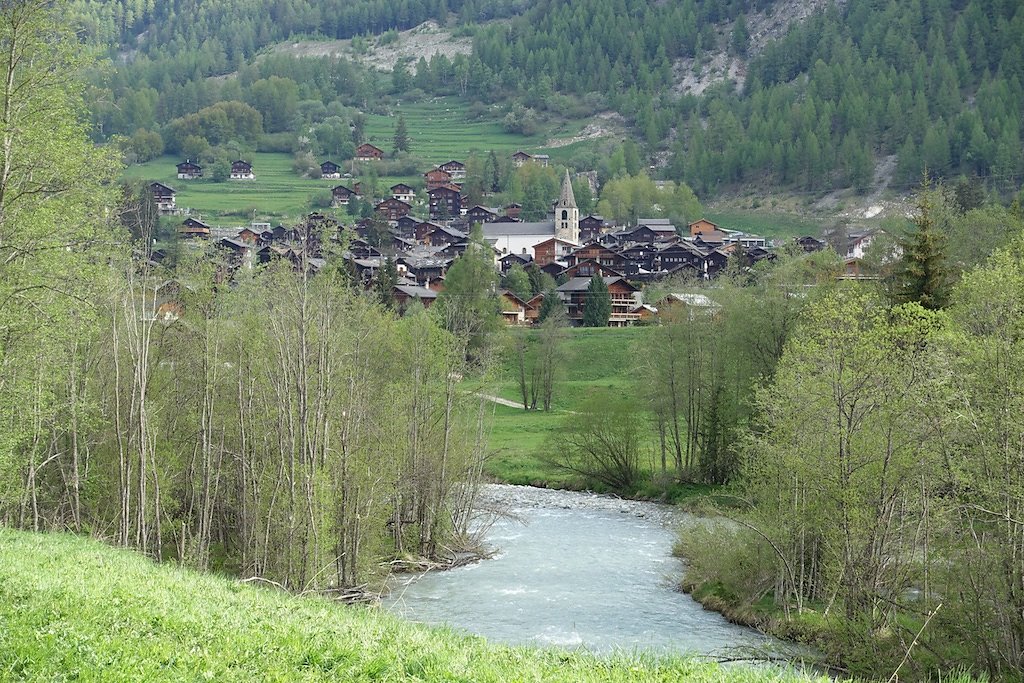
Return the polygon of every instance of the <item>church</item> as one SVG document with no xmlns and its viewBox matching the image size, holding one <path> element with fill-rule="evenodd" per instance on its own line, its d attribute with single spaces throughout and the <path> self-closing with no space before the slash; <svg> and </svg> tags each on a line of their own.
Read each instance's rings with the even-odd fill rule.
<svg viewBox="0 0 1024 683">
<path fill-rule="evenodd" d="M 535 222 L 489 222 L 482 225 L 485 240 L 496 248 L 501 255 L 516 254 L 533 255 L 533 246 L 554 238 L 579 245 L 579 210 L 575 199 L 568 170 L 564 177 L 559 198 L 554 207 L 554 212 L 550 220 Z"/>
</svg>

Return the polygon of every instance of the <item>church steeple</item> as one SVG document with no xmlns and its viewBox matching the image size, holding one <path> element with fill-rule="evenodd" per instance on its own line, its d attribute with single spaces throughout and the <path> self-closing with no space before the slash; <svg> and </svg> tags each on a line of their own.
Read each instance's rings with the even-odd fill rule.
<svg viewBox="0 0 1024 683">
<path fill-rule="evenodd" d="M 579 244 L 579 210 L 576 203 L 568 168 L 562 184 L 560 197 L 555 207 L 555 238 Z"/>
</svg>

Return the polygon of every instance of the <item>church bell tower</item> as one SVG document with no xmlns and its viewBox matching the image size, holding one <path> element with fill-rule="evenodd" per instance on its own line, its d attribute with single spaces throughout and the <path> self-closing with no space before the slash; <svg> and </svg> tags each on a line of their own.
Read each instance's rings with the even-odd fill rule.
<svg viewBox="0 0 1024 683">
<path fill-rule="evenodd" d="M 577 206 L 568 170 L 566 170 L 559 199 L 555 206 L 555 238 L 579 244 L 579 210 Z"/>
</svg>

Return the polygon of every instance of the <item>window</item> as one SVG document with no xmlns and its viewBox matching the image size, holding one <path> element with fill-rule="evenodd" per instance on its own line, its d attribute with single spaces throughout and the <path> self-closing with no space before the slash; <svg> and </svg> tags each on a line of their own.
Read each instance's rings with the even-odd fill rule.
<svg viewBox="0 0 1024 683">
<path fill-rule="evenodd" d="M 562 220 L 567 220 L 568 218 L 568 211 L 563 209 L 562 214 Z"/>
</svg>

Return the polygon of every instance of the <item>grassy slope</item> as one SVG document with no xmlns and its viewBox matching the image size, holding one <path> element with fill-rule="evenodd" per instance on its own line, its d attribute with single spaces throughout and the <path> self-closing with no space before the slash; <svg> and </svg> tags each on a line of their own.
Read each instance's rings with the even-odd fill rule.
<svg viewBox="0 0 1024 683">
<path fill-rule="evenodd" d="M 629 391 L 633 381 L 630 373 L 631 359 L 630 348 L 647 332 L 646 328 L 575 328 L 568 330 L 569 337 L 565 344 L 567 370 L 555 386 L 552 412 L 531 411 L 495 405 L 493 425 L 489 445 L 493 454 L 486 465 L 488 473 L 503 481 L 520 484 L 543 483 L 554 486 L 571 485 L 574 478 L 543 462 L 540 456 L 548 439 L 557 431 L 564 420 L 590 396 L 604 391 Z M 520 397 L 513 358 L 508 355 L 503 370 L 503 381 L 494 387 L 493 393 L 503 398 L 519 401 Z M 511 330 L 509 334 L 536 334 L 527 330 Z"/>
<path fill-rule="evenodd" d="M 378 680 L 461 681 L 722 681 L 726 682 L 799 681 L 812 679 L 767 669 L 726 668 L 679 658 L 660 659 L 621 657 L 601 660 L 584 654 L 486 645 L 484 639 L 413 625 L 374 609 L 344 607 L 316 598 L 296 598 L 271 590 L 241 585 L 227 578 L 199 574 L 168 565 L 157 566 L 139 555 L 74 536 L 33 534 L 0 529 L 0 680 L 170 681 L 193 680 L 240 681 L 355 681 Z"/>
</svg>

